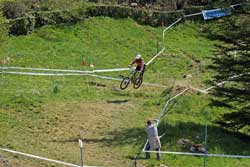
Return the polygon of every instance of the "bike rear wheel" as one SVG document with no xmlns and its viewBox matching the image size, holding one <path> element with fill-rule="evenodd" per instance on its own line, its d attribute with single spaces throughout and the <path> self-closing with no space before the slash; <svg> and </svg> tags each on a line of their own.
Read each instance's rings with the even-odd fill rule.
<svg viewBox="0 0 250 167">
<path fill-rule="evenodd" d="M 136 90 L 137 89 L 142 85 L 143 81 L 143 77 L 141 76 L 140 76 L 139 77 L 135 79 L 133 86 Z"/>
<path fill-rule="evenodd" d="M 124 77 L 120 84 L 120 89 L 124 90 L 125 89 L 127 88 L 130 82 L 130 81 L 129 77 L 125 77 L 125 79 Z"/>
</svg>

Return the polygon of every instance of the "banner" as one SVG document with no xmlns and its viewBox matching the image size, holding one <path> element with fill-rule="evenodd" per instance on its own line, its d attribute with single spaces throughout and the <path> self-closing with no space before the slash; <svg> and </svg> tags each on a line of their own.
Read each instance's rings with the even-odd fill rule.
<svg viewBox="0 0 250 167">
<path fill-rule="evenodd" d="M 232 13 L 230 9 L 221 8 L 219 9 L 207 10 L 203 10 L 202 12 L 204 20 L 212 19 L 217 18 L 223 17 L 226 16 L 231 15 L 231 13 Z"/>
</svg>

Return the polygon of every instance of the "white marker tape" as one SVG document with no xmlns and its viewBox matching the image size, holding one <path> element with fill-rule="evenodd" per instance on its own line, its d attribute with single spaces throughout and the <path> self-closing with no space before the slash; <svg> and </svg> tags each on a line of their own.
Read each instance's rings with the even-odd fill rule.
<svg viewBox="0 0 250 167">
<path fill-rule="evenodd" d="M 106 69 L 94 70 L 90 71 L 76 70 L 71 70 L 55 69 L 39 68 L 17 67 L 10 67 L 4 66 L 6 67 L 0 67 L 0 69 L 5 70 L 11 69 L 26 70 L 42 71 L 60 72 L 64 72 L 75 73 L 96 73 L 111 72 L 123 71 L 127 71 L 130 69 L 128 68 L 124 68 L 110 69 Z"/>
<path fill-rule="evenodd" d="M 218 154 L 212 154 L 196 153 L 182 152 L 178 152 L 162 151 L 146 151 L 144 148 L 143 152 L 156 153 L 166 154 L 181 155 L 197 156 L 201 156 L 214 157 L 219 157 L 234 158 L 240 158 L 244 159 L 242 158 L 249 159 L 250 157 L 250 156 L 238 155 L 234 155 Z"/>
<path fill-rule="evenodd" d="M 122 81 L 122 78 L 116 78 L 104 76 L 92 74 L 88 74 L 72 73 L 43 73 L 29 72 L 25 72 L 9 71 L 3 71 L 1 72 L 0 70 L 0 74 L 7 74 L 18 75 L 22 75 L 39 76 L 56 76 L 60 77 L 67 76 L 89 76 L 103 79 L 110 80 L 118 81 Z M 143 83 L 143 85 L 158 87 L 168 88 L 167 87 L 169 86 L 159 84 L 151 83 Z"/>
<path fill-rule="evenodd" d="M 30 154 L 28 154 L 12 150 L 3 148 L 0 148 L 0 150 L 11 153 L 20 155 L 28 157 L 42 160 L 51 162 L 64 165 L 74 167 L 81 167 L 81 166 L 65 162 L 57 160 L 55 160 L 47 158 L 34 155 Z M 85 165 L 82 167 L 98 167 L 96 166 L 85 166 Z"/>
<path fill-rule="evenodd" d="M 150 64 L 158 57 L 164 52 L 165 48 L 163 48 L 160 52 L 156 54 L 153 58 L 146 63 L 147 66 Z"/>
</svg>

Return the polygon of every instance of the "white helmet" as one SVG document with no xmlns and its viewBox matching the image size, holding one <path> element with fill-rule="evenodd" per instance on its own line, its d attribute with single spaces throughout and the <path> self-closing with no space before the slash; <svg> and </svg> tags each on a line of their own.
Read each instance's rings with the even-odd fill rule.
<svg viewBox="0 0 250 167">
<path fill-rule="evenodd" d="M 137 59 L 141 59 L 141 55 L 139 54 L 137 54 L 135 58 Z"/>
</svg>

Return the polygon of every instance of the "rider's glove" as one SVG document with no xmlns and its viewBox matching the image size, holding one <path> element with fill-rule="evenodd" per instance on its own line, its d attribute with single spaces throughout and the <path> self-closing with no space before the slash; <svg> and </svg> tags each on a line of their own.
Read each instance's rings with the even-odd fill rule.
<svg viewBox="0 0 250 167">
<path fill-rule="evenodd" d="M 127 66 L 130 68 L 133 66 L 130 64 Z"/>
</svg>

